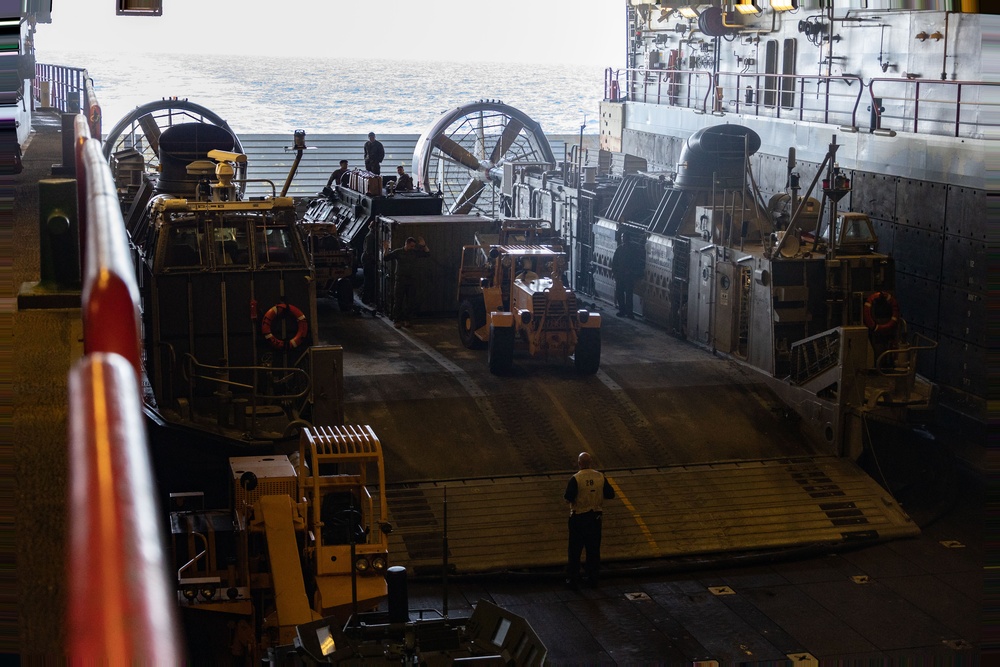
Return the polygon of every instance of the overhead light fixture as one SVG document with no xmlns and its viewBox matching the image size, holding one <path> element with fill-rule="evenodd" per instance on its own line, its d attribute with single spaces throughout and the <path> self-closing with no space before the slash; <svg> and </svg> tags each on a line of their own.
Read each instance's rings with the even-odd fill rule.
<svg viewBox="0 0 1000 667">
<path fill-rule="evenodd" d="M 685 6 L 678 8 L 678 13 L 680 13 L 682 17 L 689 19 L 694 19 L 698 18 L 699 14 L 698 10 L 693 6 Z"/>
<path fill-rule="evenodd" d="M 736 0 L 734 6 L 736 11 L 742 14 L 757 14 L 762 11 L 755 0 Z"/>
<path fill-rule="evenodd" d="M 797 9 L 799 5 L 798 0 L 770 0 L 770 5 L 773 11 L 789 11 Z"/>
<path fill-rule="evenodd" d="M 162 0 L 117 0 L 116 7 L 116 15 L 121 16 L 129 15 L 136 16 L 162 16 Z"/>
</svg>

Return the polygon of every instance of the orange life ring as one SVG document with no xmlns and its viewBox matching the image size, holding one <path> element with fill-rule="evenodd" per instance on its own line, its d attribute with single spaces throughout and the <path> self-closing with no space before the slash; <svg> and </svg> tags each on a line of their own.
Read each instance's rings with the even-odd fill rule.
<svg viewBox="0 0 1000 667">
<path fill-rule="evenodd" d="M 863 319 L 866 326 L 875 333 L 889 333 L 895 329 L 898 325 L 900 311 L 898 302 L 889 292 L 877 291 L 869 296 L 864 302 Z M 889 306 L 891 314 L 889 319 L 881 323 L 877 321 L 872 311 L 874 302 L 883 300 L 885 304 Z"/>
<path fill-rule="evenodd" d="M 305 315 L 296 306 L 280 302 L 267 311 L 262 321 L 261 330 L 264 337 L 274 348 L 280 350 L 287 346 L 291 348 L 296 348 L 302 343 L 308 332 L 308 325 Z M 297 320 L 297 332 L 290 340 L 286 341 L 272 334 L 272 323 L 274 319 L 286 311 Z"/>
</svg>

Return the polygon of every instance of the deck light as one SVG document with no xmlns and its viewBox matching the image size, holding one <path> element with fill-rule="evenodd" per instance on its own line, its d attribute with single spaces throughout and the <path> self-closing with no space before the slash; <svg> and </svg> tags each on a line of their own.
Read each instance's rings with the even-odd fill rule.
<svg viewBox="0 0 1000 667">
<path fill-rule="evenodd" d="M 678 11 L 682 17 L 689 19 L 694 19 L 698 18 L 699 14 L 698 10 L 693 6 L 685 6 L 679 8 Z"/>
<path fill-rule="evenodd" d="M 136 16 L 162 16 L 162 0 L 117 0 L 116 5 L 116 15 L 121 16 L 131 15 Z M 47 5 L 51 3 L 44 3 Z"/>
<path fill-rule="evenodd" d="M 789 11 L 797 9 L 799 5 L 798 0 L 770 0 L 770 5 L 773 11 Z"/>
<path fill-rule="evenodd" d="M 755 0 L 736 0 L 734 6 L 737 12 L 744 14 L 758 14 L 762 11 Z"/>
</svg>

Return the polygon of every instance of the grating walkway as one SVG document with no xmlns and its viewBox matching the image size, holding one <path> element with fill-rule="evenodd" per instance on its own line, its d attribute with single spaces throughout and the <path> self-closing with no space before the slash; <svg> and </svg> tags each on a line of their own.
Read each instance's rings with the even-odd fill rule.
<svg viewBox="0 0 1000 667">
<path fill-rule="evenodd" d="M 800 457 L 794 458 L 608 471 L 617 499 L 605 503 L 602 557 L 605 561 L 664 558 L 797 547 L 821 543 L 832 545 L 915 536 L 920 530 L 887 493 L 853 463 L 832 457 Z M 416 574 L 440 571 L 447 494 L 448 563 L 460 574 L 561 566 L 566 562 L 566 507 L 562 495 L 569 475 L 547 475 L 418 483 L 397 486 L 387 489 L 390 517 L 396 530 L 390 536 L 390 552 L 393 564 L 410 566 Z"/>
</svg>

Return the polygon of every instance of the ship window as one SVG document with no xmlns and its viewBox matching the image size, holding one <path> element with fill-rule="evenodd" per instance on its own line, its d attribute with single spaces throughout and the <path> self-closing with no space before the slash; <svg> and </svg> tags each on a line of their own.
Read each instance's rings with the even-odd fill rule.
<svg viewBox="0 0 1000 667">
<path fill-rule="evenodd" d="M 782 64 L 782 72 L 785 76 L 781 80 L 780 86 L 781 90 L 781 106 L 787 108 L 795 108 L 795 98 L 796 80 L 794 76 L 796 72 L 797 43 L 795 39 L 785 39 L 783 43 Z"/>
<path fill-rule="evenodd" d="M 259 227 L 257 234 L 258 264 L 281 263 L 293 263 L 297 262 L 294 239 L 291 228 L 286 227 Z"/>
<path fill-rule="evenodd" d="M 766 106 L 775 106 L 778 83 L 777 77 L 772 75 L 777 74 L 778 64 L 778 44 L 777 40 L 767 40 L 765 47 L 765 73 L 773 76 L 764 76 L 764 85 L 763 104 Z"/>
<path fill-rule="evenodd" d="M 511 627 L 512 623 L 508 618 L 501 618 L 494 632 L 492 639 L 492 643 L 497 646 L 502 646 L 506 640 L 507 635 Z"/>
<path fill-rule="evenodd" d="M 246 225 L 240 222 L 228 226 L 224 223 L 213 228 L 213 242 L 216 267 L 246 267 L 249 263 L 249 243 Z"/>
<path fill-rule="evenodd" d="M 202 249 L 201 236 L 196 228 L 180 227 L 171 227 L 168 231 L 164 264 L 165 268 L 202 266 L 204 255 Z"/>
</svg>

